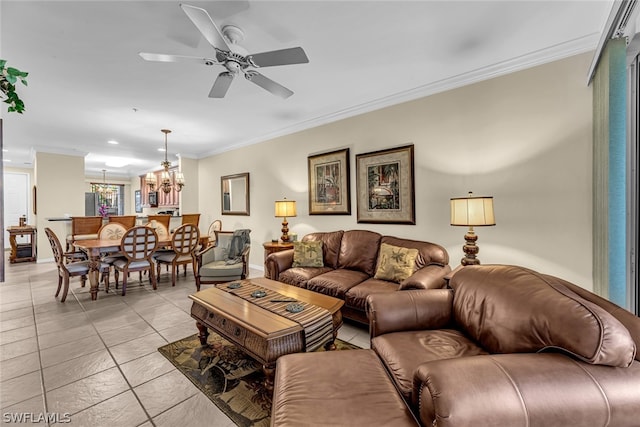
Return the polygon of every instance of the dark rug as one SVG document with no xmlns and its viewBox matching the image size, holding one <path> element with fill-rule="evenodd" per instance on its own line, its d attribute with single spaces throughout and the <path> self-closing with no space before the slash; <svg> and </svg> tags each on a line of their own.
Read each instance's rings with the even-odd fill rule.
<svg viewBox="0 0 640 427">
<path fill-rule="evenodd" d="M 211 331 L 206 346 L 202 346 L 196 334 L 159 348 L 158 351 L 169 360 L 230 418 L 239 426 L 269 426 L 272 400 L 271 395 L 264 386 L 264 376 L 261 364 L 249 357 L 233 344 Z M 358 349 L 359 347 L 337 339 L 336 344 L 338 350 Z M 318 351 L 324 351 L 322 347 Z"/>
</svg>

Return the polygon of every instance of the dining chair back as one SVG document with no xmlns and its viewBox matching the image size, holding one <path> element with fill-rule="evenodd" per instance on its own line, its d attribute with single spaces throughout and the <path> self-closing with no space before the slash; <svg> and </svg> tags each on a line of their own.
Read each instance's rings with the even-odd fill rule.
<svg viewBox="0 0 640 427">
<path fill-rule="evenodd" d="M 158 214 L 160 215 L 148 215 L 148 224 L 150 224 L 155 221 L 157 223 L 161 224 L 166 228 L 164 229 L 169 230 L 170 226 L 170 222 L 172 215 L 162 214 Z"/>
<path fill-rule="evenodd" d="M 123 224 L 116 222 L 110 222 L 103 225 L 98 232 L 98 238 L 105 240 L 121 240 L 124 235 L 129 227 L 125 227 Z"/>
<path fill-rule="evenodd" d="M 192 214 L 182 214 L 182 224 L 192 224 L 196 226 L 197 227 L 199 227 L 199 219 L 201 214 L 199 213 L 196 213 Z"/>
<path fill-rule="evenodd" d="M 208 246 L 215 246 L 217 237 L 216 236 L 216 232 L 222 230 L 222 221 L 220 220 L 214 220 L 210 225 L 208 231 L 208 236 L 209 240 L 208 242 Z"/>
<path fill-rule="evenodd" d="M 122 224 L 125 228 L 126 229 L 134 227 L 136 225 L 136 221 L 137 217 L 134 215 L 122 215 L 118 216 L 109 216 L 109 223 L 117 223 Z"/>
<path fill-rule="evenodd" d="M 88 261 L 82 261 L 65 264 L 65 256 L 63 252 L 61 243 L 56 235 L 49 227 L 45 228 L 45 233 L 50 243 L 51 247 L 57 267 L 58 275 L 58 286 L 55 295 L 57 298 L 64 283 L 64 288 L 60 302 L 65 302 L 68 293 L 70 276 L 81 276 L 81 280 L 82 286 L 85 286 L 86 280 L 86 276 L 89 270 L 89 266 Z"/>
<path fill-rule="evenodd" d="M 68 262 L 87 259 L 83 252 L 77 250 L 72 244 L 79 240 L 97 239 L 97 234 L 103 222 L 103 218 L 100 216 L 75 216 L 71 218 L 71 234 L 66 237 L 66 251 L 65 260 Z"/>
<path fill-rule="evenodd" d="M 131 271 L 148 271 L 150 282 L 155 290 L 157 286 L 156 278 L 152 256 L 158 245 L 158 236 L 155 230 L 146 226 L 138 226 L 128 229 L 121 240 L 120 249 L 123 258 L 118 259 L 113 262 L 116 287 L 117 288 L 119 284 L 119 272 L 123 272 L 123 280 L 122 295 L 126 294 L 127 277 Z"/>
<path fill-rule="evenodd" d="M 184 224 L 177 228 L 172 235 L 172 251 L 159 253 L 154 258 L 157 264 L 157 276 L 160 277 L 161 264 L 171 264 L 172 270 L 172 286 L 175 286 L 176 278 L 179 266 L 184 265 L 184 275 L 186 276 L 187 265 L 191 263 L 195 275 L 197 270 L 196 249 L 198 247 L 200 235 L 198 228 L 192 224 Z"/>
</svg>

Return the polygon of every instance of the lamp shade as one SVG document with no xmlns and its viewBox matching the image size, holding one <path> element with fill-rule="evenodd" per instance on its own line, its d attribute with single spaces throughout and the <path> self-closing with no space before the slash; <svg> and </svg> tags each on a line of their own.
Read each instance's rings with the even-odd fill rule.
<svg viewBox="0 0 640 427">
<path fill-rule="evenodd" d="M 279 200 L 275 202 L 275 217 L 296 217 L 296 201 L 288 200 L 284 200 Z"/>
<path fill-rule="evenodd" d="M 146 175 L 145 180 L 147 184 L 152 183 L 155 185 L 156 183 L 156 175 L 152 172 L 148 172 Z"/>
<path fill-rule="evenodd" d="M 491 226 L 496 225 L 493 206 L 493 197 L 477 197 L 469 195 L 469 197 L 455 198 L 451 198 L 451 225 L 456 226 Z"/>
</svg>

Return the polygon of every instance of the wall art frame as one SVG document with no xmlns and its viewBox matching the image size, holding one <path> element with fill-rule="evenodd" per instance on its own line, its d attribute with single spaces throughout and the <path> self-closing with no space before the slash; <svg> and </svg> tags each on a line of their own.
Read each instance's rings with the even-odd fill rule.
<svg viewBox="0 0 640 427">
<path fill-rule="evenodd" d="M 357 223 L 415 224 L 415 192 L 414 169 L 414 144 L 360 154 L 356 155 Z"/>
<path fill-rule="evenodd" d="M 351 215 L 350 180 L 350 155 L 349 148 L 308 156 L 308 173 L 309 215 Z"/>
</svg>

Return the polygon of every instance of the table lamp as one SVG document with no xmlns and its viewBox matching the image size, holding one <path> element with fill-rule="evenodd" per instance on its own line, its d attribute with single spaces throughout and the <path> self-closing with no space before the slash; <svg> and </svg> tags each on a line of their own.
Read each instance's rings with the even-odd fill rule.
<svg viewBox="0 0 640 427">
<path fill-rule="evenodd" d="M 471 191 L 467 197 L 455 198 L 450 198 L 451 210 L 451 226 L 468 226 L 469 228 L 465 238 L 466 244 L 462 247 L 466 257 L 461 259 L 461 265 L 476 265 L 481 263 L 476 257 L 479 249 L 476 244 L 477 236 L 474 231 L 473 227 L 480 226 L 495 226 L 495 219 L 493 205 L 493 197 L 488 197 L 474 196 Z"/>
<path fill-rule="evenodd" d="M 281 231 L 282 231 L 281 241 L 286 243 L 290 241 L 290 238 L 288 234 L 288 226 L 287 217 L 296 217 L 296 201 L 283 199 L 285 200 L 279 200 L 275 202 L 275 217 L 283 217 L 282 227 Z"/>
</svg>

